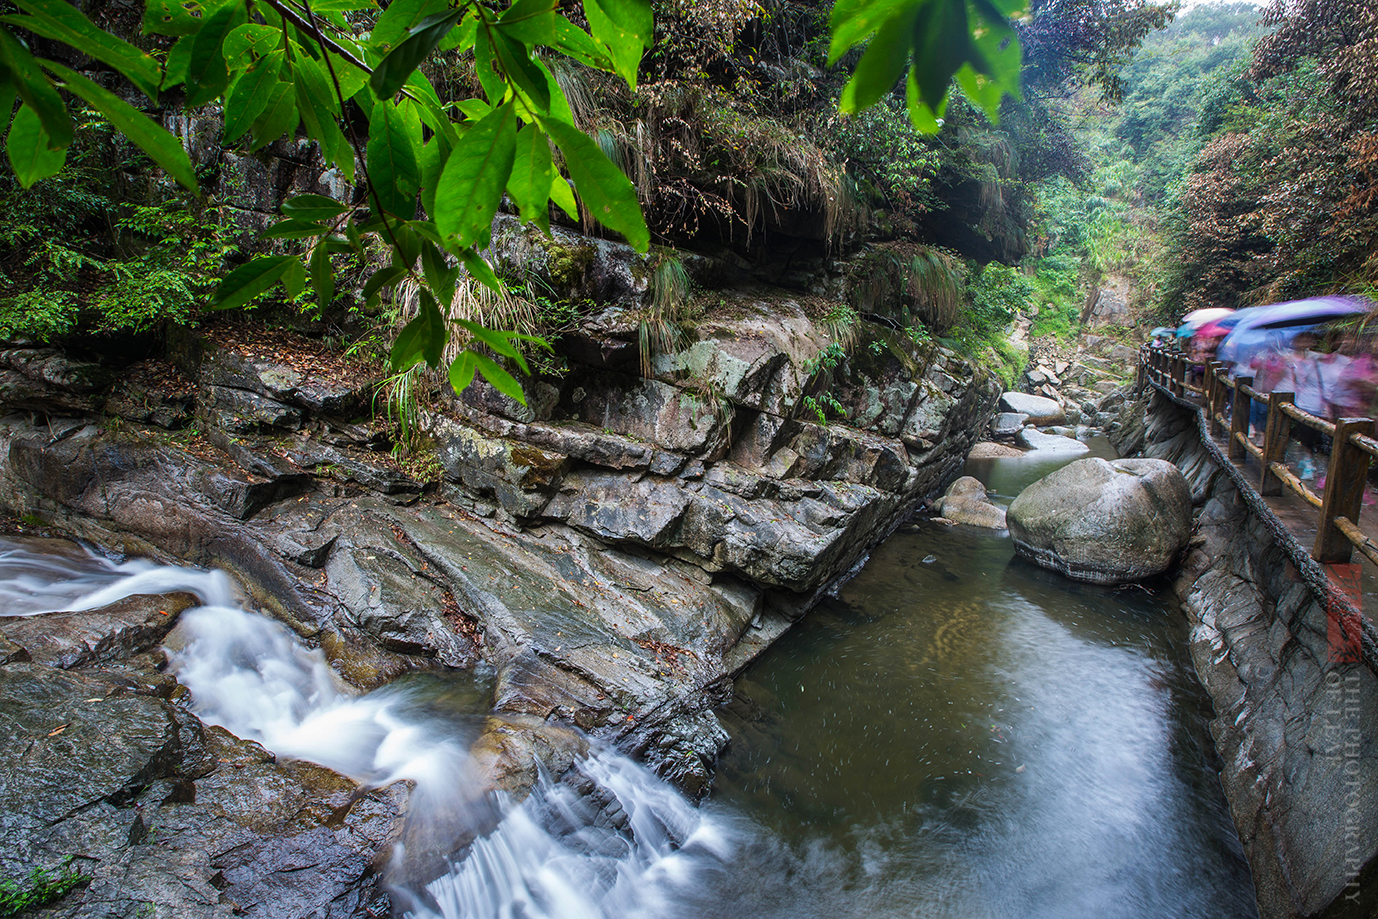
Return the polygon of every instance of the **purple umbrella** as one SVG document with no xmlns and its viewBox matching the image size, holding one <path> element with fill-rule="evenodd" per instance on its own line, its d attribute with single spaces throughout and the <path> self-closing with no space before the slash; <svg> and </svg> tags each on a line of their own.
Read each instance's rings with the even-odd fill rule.
<svg viewBox="0 0 1378 919">
<path fill-rule="evenodd" d="M 1289 302 L 1256 308 L 1254 314 L 1241 321 L 1235 328 L 1236 333 L 1254 329 L 1270 329 L 1312 325 L 1329 320 L 1366 312 L 1372 308 L 1372 304 L 1363 298 L 1340 296 L 1329 296 Z"/>
<path fill-rule="evenodd" d="M 1241 310 L 1248 315 L 1239 321 L 1217 350 L 1218 359 L 1239 366 L 1248 362 L 1252 355 L 1269 348 L 1286 347 L 1295 335 L 1325 321 L 1363 313 L 1372 308 L 1372 303 L 1361 298 L 1332 296 L 1315 298 Z"/>
</svg>

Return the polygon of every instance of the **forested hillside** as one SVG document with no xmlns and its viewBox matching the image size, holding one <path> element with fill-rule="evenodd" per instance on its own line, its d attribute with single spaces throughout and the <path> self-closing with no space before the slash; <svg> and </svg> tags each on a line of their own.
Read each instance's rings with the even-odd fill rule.
<svg viewBox="0 0 1378 919">
<path fill-rule="evenodd" d="M 1092 189 L 1109 250 L 1102 258 L 1133 275 L 1141 306 L 1166 322 L 1200 306 L 1248 306 L 1332 292 L 1372 294 L 1378 282 L 1378 209 L 1378 3 L 1362 1 L 1278 3 L 1260 9 L 1247 4 L 1200 5 L 1151 37 L 1122 75 L 1126 89 L 1121 105 L 1100 109 L 1087 105 L 1077 133 L 1095 164 Z"/>
</svg>

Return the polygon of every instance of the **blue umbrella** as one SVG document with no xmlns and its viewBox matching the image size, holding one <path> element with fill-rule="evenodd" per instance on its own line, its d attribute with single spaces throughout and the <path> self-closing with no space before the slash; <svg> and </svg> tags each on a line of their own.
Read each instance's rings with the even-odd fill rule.
<svg viewBox="0 0 1378 919">
<path fill-rule="evenodd" d="M 1300 326 L 1281 329 L 1236 329 L 1222 341 L 1216 352 L 1216 359 L 1236 367 L 1248 364 L 1257 353 L 1273 349 L 1290 347 L 1292 340 L 1301 332 L 1309 330 L 1315 326 Z"/>
</svg>

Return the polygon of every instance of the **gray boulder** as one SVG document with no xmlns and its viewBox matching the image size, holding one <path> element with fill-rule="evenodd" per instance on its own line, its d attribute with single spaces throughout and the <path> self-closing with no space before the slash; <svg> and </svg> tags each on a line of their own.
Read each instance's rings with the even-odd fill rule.
<svg viewBox="0 0 1378 919">
<path fill-rule="evenodd" d="M 1191 494 L 1185 479 L 1177 467 L 1167 461 L 1143 459 L 1084 459 L 1072 463 L 1029 485 L 1013 502 L 1007 512 L 1008 527 L 1019 555 L 1074 579 L 1102 584 L 1112 584 L 1141 579 L 1166 570 L 1191 536 Z"/>
<path fill-rule="evenodd" d="M 1015 413 L 1022 413 L 1029 416 L 1029 422 L 1038 425 L 1059 424 L 1066 420 L 1063 407 L 1054 399 L 1017 392 L 1006 392 L 1001 397 L 1000 406 L 1003 411 Z"/>
<path fill-rule="evenodd" d="M 1024 429 L 1017 434 L 1015 438 L 1016 443 L 1029 449 L 1045 452 L 1052 452 L 1077 454 L 1089 452 L 1089 446 L 1073 438 L 1059 434 L 1045 433 L 1030 427 Z"/>
<path fill-rule="evenodd" d="M 1018 433 L 1029 420 L 1029 416 L 1023 413 L 1003 412 L 997 415 L 992 423 L 992 435 L 998 437 L 1009 437 Z"/>
<path fill-rule="evenodd" d="M 953 522 L 992 529 L 1006 529 L 1006 511 L 988 500 L 985 486 L 977 479 L 971 476 L 962 476 L 951 485 L 937 504 L 937 508 L 942 517 Z"/>
</svg>

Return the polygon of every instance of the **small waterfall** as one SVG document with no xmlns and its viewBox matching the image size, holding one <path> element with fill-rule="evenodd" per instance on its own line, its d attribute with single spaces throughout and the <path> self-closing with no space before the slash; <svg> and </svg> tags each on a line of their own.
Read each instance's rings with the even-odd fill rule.
<svg viewBox="0 0 1378 919">
<path fill-rule="evenodd" d="M 231 582 L 222 574 L 159 566 L 146 560 L 134 560 L 118 564 L 95 554 L 63 554 L 39 552 L 23 544 L 0 539 L 0 614 L 11 616 L 28 616 L 47 612 L 95 609 L 136 594 L 157 594 L 180 590 L 192 591 L 205 602 L 230 603 Z"/>
<path fill-rule="evenodd" d="M 736 844 L 726 822 L 701 811 L 639 764 L 610 750 L 596 750 L 578 765 L 575 777 L 559 783 L 544 776 L 522 803 L 484 792 L 467 748 L 480 730 L 482 714 L 463 724 L 428 713 L 407 690 L 389 687 L 355 696 L 339 684 L 320 651 L 305 648 L 283 625 L 242 608 L 230 579 L 221 572 L 155 565 L 144 560 L 115 564 L 97 556 L 47 555 L 14 543 L 0 543 L 0 609 L 11 615 L 98 608 L 132 595 L 185 591 L 195 594 L 203 604 L 184 613 L 179 626 L 186 644 L 169 655 L 174 674 L 192 692 L 198 716 L 281 755 L 318 763 L 374 788 L 405 779 L 413 783 L 406 826 L 392 863 L 393 897 L 396 910 L 417 919 L 665 919 L 695 897 L 707 876 L 722 871 Z"/>
</svg>

